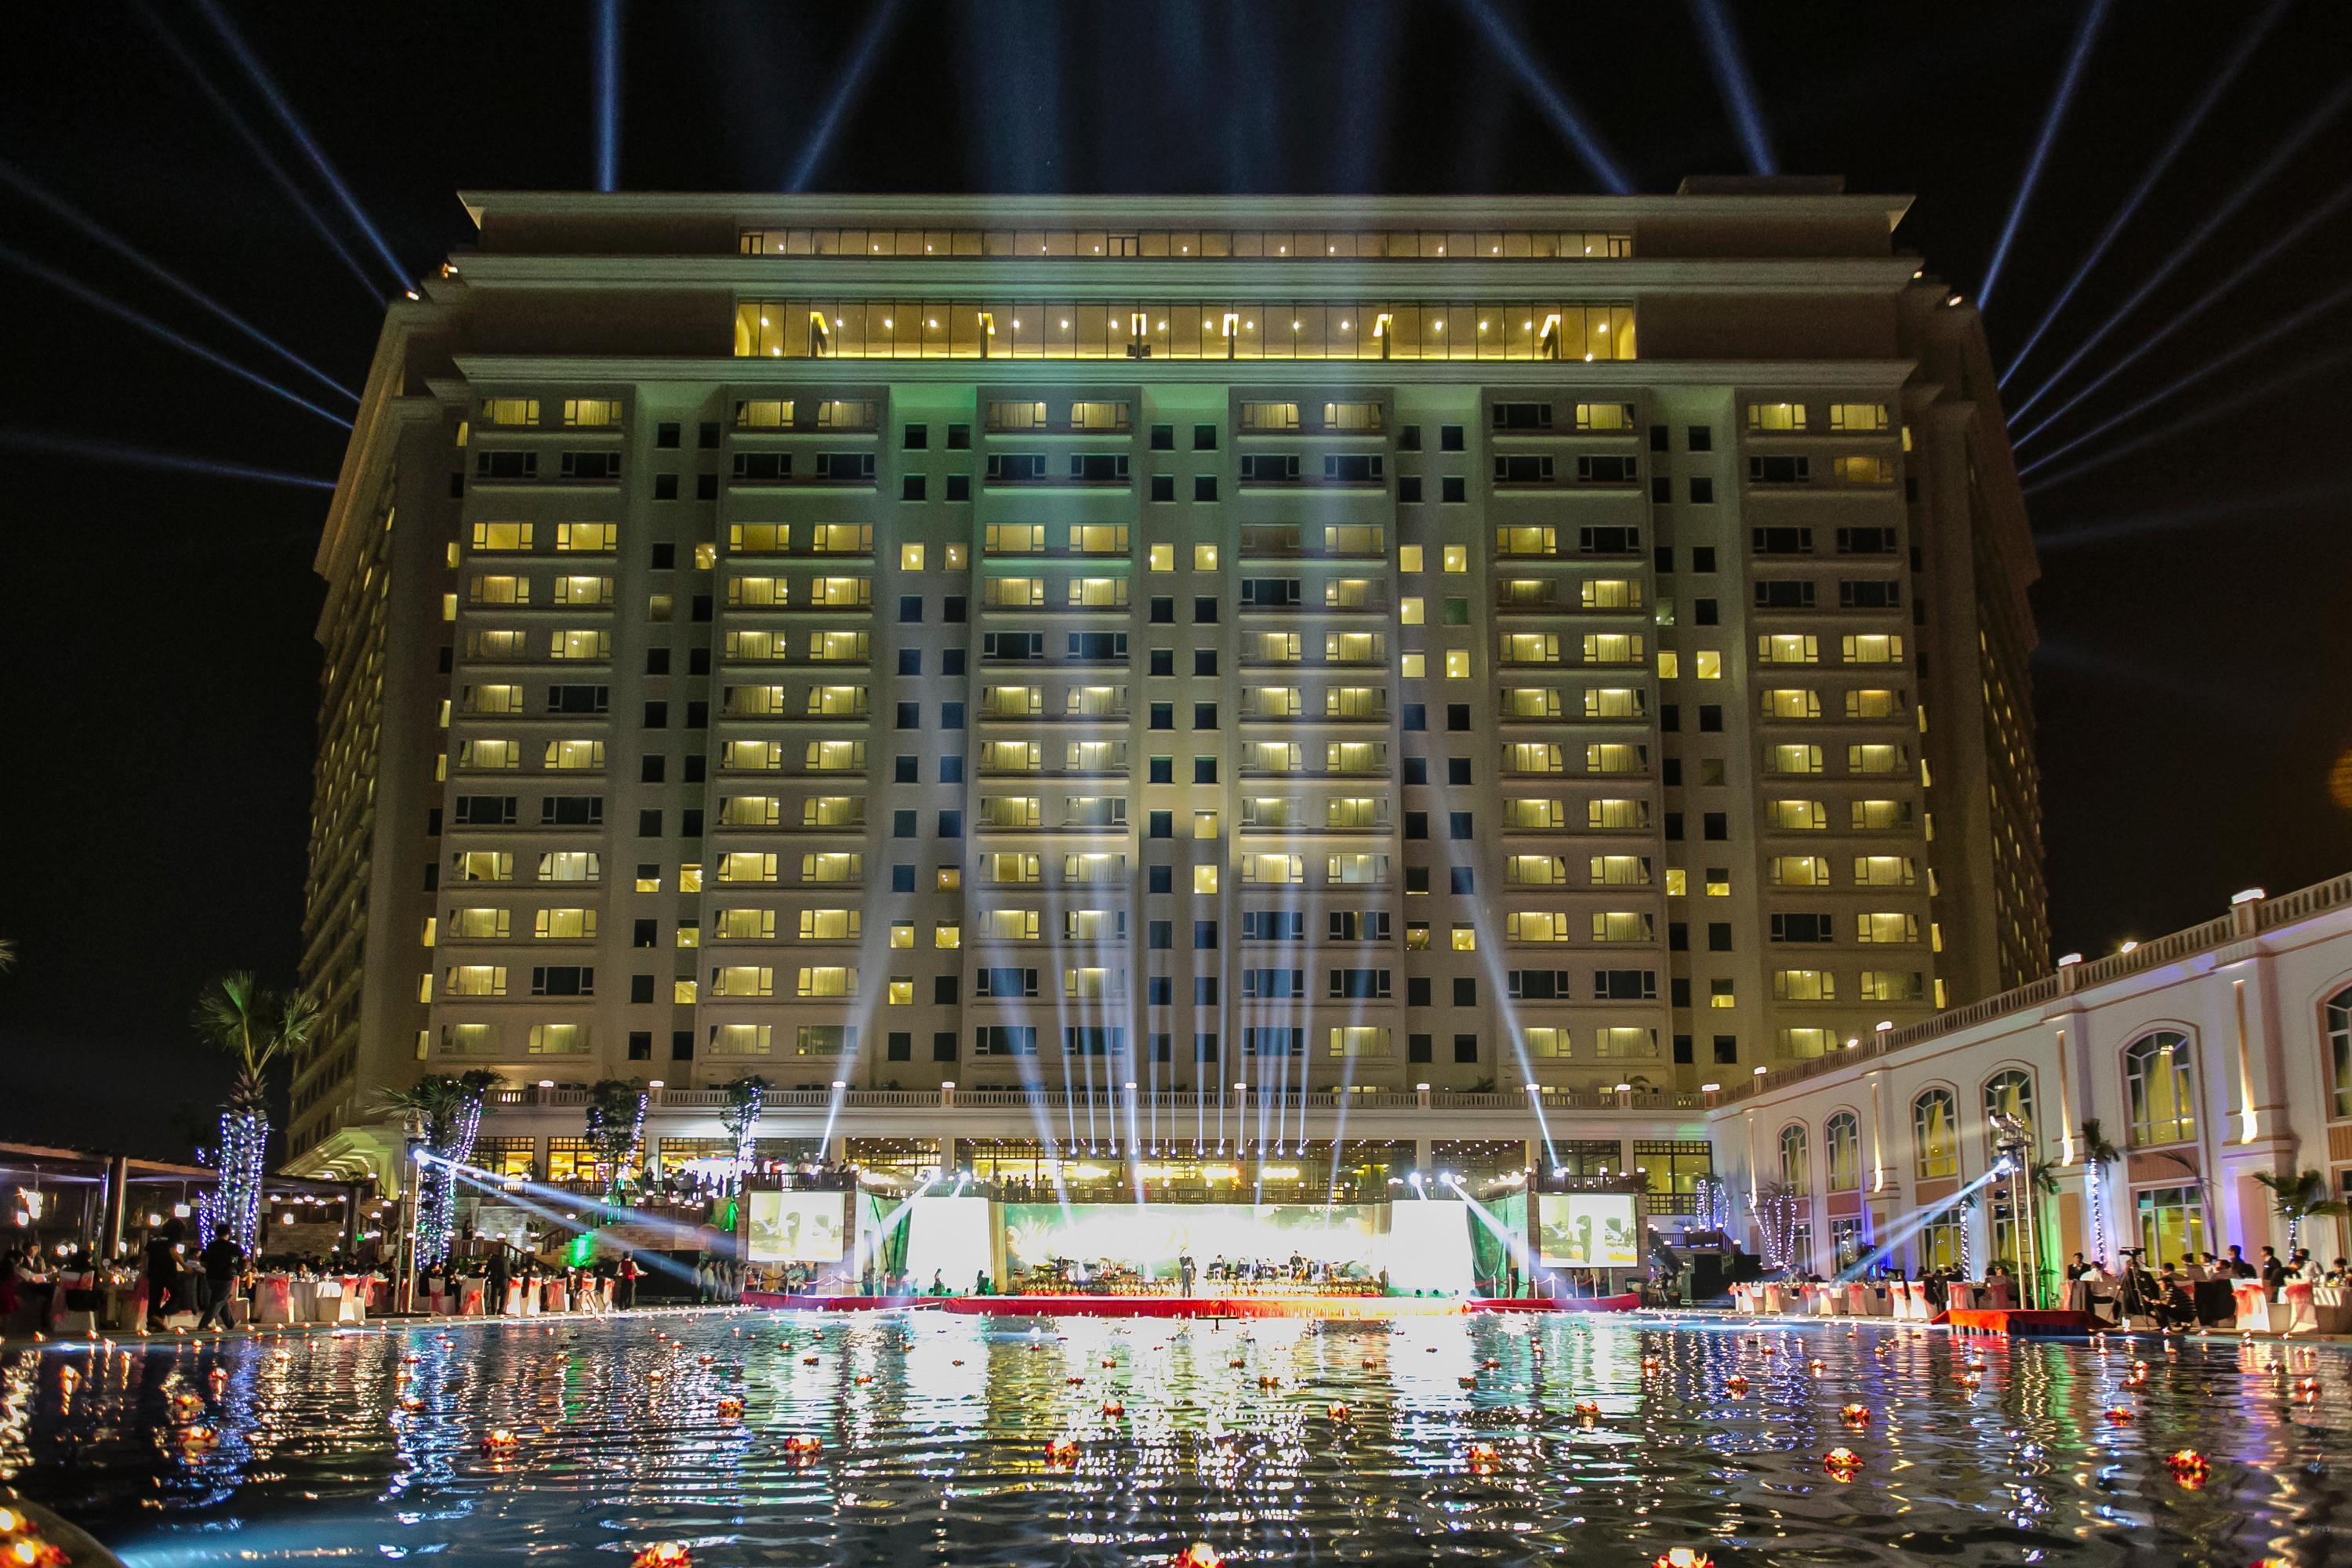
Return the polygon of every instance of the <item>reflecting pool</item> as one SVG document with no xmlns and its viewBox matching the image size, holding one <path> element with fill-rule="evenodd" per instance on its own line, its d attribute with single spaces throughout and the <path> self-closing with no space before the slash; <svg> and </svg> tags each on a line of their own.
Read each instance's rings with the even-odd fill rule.
<svg viewBox="0 0 2352 1568">
<path fill-rule="evenodd" d="M 698 1568 L 739 1563 L 1158 1564 L 1198 1539 L 1234 1563 L 1646 1563 L 1678 1545 L 1729 1564 L 1874 1564 L 1924 1554 L 1952 1563 L 2251 1563 L 2272 1555 L 2305 1568 L 2348 1560 L 2352 1357 L 2342 1349 L 2230 1340 L 2074 1343 L 1956 1340 L 1938 1331 L 1656 1318 L 1408 1318 L 1380 1323 L 1111 1321 L 899 1312 L 853 1318 L 726 1312 L 251 1338 L 192 1346 L 38 1347 L 0 1354 L 0 1478 L 84 1524 L 138 1568 L 430 1554 L 469 1563 L 585 1549 L 618 1564 L 654 1542 L 686 1542 Z"/>
</svg>

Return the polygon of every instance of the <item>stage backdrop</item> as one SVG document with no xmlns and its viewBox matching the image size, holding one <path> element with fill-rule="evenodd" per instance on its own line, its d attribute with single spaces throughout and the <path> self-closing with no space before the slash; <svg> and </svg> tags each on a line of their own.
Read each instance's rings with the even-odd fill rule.
<svg viewBox="0 0 2352 1568">
<path fill-rule="evenodd" d="M 836 1262 L 844 1257 L 845 1226 L 848 1194 L 843 1192 L 753 1191 L 747 1194 L 750 1259 L 756 1263 L 793 1261 L 814 1263 Z"/>
<path fill-rule="evenodd" d="M 1432 1200 L 1397 1205 L 1268 1205 L 1221 1204 L 1002 1205 L 997 1211 L 1007 1270 L 1015 1272 L 1058 1258 L 1090 1264 L 1111 1260 L 1133 1265 L 1151 1278 L 1172 1278 L 1179 1257 L 1189 1254 L 1203 1275 L 1213 1259 L 1285 1261 L 1293 1255 L 1348 1267 L 1361 1279 L 1389 1270 L 1393 1289 L 1466 1293 L 1472 1286 L 1471 1243 L 1465 1205 Z"/>
<path fill-rule="evenodd" d="M 1603 1193 L 1539 1194 L 1537 1215 L 1538 1257 L 1544 1266 L 1631 1268 L 1641 1267 L 1640 1235 L 1634 1194 Z"/>
</svg>

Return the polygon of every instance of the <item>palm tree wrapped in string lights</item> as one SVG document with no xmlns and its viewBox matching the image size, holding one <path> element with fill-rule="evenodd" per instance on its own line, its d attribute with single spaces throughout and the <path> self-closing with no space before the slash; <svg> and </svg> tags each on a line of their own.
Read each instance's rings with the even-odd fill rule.
<svg viewBox="0 0 2352 1568">
<path fill-rule="evenodd" d="M 619 1204 L 624 1175 L 641 1145 L 648 1095 L 643 1085 L 634 1080 L 604 1079 L 591 1086 L 584 1119 L 584 1130 L 606 1206 Z"/>
<path fill-rule="evenodd" d="M 2108 1237 L 2104 1191 L 2108 1168 L 2122 1158 L 2121 1151 L 2105 1137 L 2099 1119 L 2085 1119 L 2080 1128 L 2092 1255 L 2103 1267 L 2106 1264 Z"/>
<path fill-rule="evenodd" d="M 740 1193 L 752 1161 L 767 1082 L 756 1073 L 730 1081 L 723 1087 L 728 1100 L 719 1121 L 732 1142 L 732 1170 L 734 1188 Z"/>
<path fill-rule="evenodd" d="M 498 1079 L 490 1072 L 476 1068 L 461 1076 L 430 1075 L 408 1089 L 390 1091 L 384 1096 L 385 1108 L 405 1113 L 421 1126 L 423 1145 L 434 1157 L 416 1173 L 415 1268 L 424 1271 L 445 1262 L 455 1233 L 455 1194 L 458 1166 L 470 1161 L 478 1135 L 486 1091 Z"/>
<path fill-rule="evenodd" d="M 249 1255 L 257 1250 L 266 1154 L 269 1132 L 268 1075 L 272 1064 L 306 1047 L 317 1029 L 320 1015 L 316 1003 L 299 992 L 277 993 L 259 985 L 249 972 L 237 972 L 219 978 L 200 995 L 194 1020 L 199 1034 L 232 1058 L 236 1070 L 227 1102 L 220 1116 L 218 1146 L 198 1153 L 218 1173 L 215 1191 L 201 1201 L 197 1215 L 200 1244 L 223 1231 Z"/>
</svg>

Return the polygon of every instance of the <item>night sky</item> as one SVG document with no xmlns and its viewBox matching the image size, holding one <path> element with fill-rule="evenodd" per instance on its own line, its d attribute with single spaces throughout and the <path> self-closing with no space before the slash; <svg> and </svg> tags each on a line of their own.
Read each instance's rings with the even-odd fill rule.
<svg viewBox="0 0 2352 1568">
<path fill-rule="evenodd" d="M 339 412 L 350 405 L 1 184 L 0 273 L 11 284 L 0 415 L 7 812 L 0 921 L 20 961 L 0 982 L 0 1134 L 184 1156 L 227 1079 L 185 1024 L 206 977 L 239 966 L 291 983 L 301 914 L 321 589 L 310 570 L 325 490 L 135 468 L 34 444 L 63 437 L 331 479 L 345 434 L 305 410 L 161 343 L 21 269 L 29 257 Z M 622 189 L 783 190 L 805 163 L 814 191 L 1540 194 L 1596 192 L 1596 174 L 1464 5 L 761 5 L 637 3 L 624 13 Z M 2352 868 L 2352 764 L 2328 783 L 2352 739 L 2352 555 L 2339 529 L 2352 511 L 2352 303 L 2340 301 L 2090 440 L 2028 481 L 2155 439 L 2030 497 L 2042 559 L 2034 679 L 2055 942 L 2091 954 L 2209 918 L 2249 884 L 2283 892 Z M 15 11 L 0 79 L 0 158 L 350 386 L 362 379 L 393 274 L 194 3 L 158 5 L 164 27 L 321 212 L 358 272 L 319 236 L 163 41 L 153 13 L 104 3 Z M 234 5 L 229 14 L 408 275 L 472 240 L 458 188 L 590 188 L 596 174 L 591 6 Z M 1897 243 L 1976 298 L 2084 16 L 2077 3 L 1924 7 L 1723 4 L 1738 27 L 1778 167 L 1918 198 Z M 2341 5 L 2289 5 L 2008 387 L 2018 403 L 2228 200 L 2244 202 L 2024 423 L 2107 369 L 2352 179 L 2352 17 Z M 2011 362 L 2178 125 L 2268 7 L 2114 5 L 1987 308 L 1997 363 Z M 1494 4 L 1638 191 L 1669 193 L 1685 174 L 1750 171 L 1691 8 Z M 2025 447 L 2048 452 L 2343 288 L 2352 220 L 2338 207 Z M 2338 110 L 2247 195 L 2254 172 L 2332 101 Z M 866 44 L 870 64 L 818 146 L 812 142 Z"/>
</svg>

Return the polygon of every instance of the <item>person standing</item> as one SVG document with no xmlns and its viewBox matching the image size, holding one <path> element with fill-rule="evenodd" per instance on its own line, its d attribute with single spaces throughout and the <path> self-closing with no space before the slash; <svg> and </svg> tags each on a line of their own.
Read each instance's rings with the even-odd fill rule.
<svg viewBox="0 0 2352 1568">
<path fill-rule="evenodd" d="M 246 1261 L 246 1253 L 225 1231 L 216 1234 L 199 1255 L 208 1299 L 195 1330 L 200 1334 L 218 1318 L 224 1327 L 232 1327 L 230 1310 L 237 1279 Z"/>
<path fill-rule="evenodd" d="M 1196 1274 L 1196 1262 L 1188 1250 L 1181 1255 L 1178 1261 L 1181 1292 L 1183 1297 L 1189 1298 L 1193 1295 Z"/>
<path fill-rule="evenodd" d="M 496 1243 L 488 1262 L 484 1310 L 488 1316 L 503 1315 L 507 1310 L 506 1303 L 510 1277 L 510 1266 L 507 1243 L 500 1241 Z"/>
<path fill-rule="evenodd" d="M 635 1259 L 634 1252 L 623 1254 L 617 1272 L 616 1297 L 618 1309 L 624 1310 L 633 1310 L 635 1303 L 636 1283 L 642 1273 Z"/>
<path fill-rule="evenodd" d="M 147 1279 L 150 1322 L 159 1329 L 172 1311 L 184 1309 L 180 1281 L 181 1267 L 179 1250 L 184 1230 L 177 1217 L 173 1219 L 159 1232 L 151 1232 L 145 1249 L 145 1270 Z"/>
</svg>

